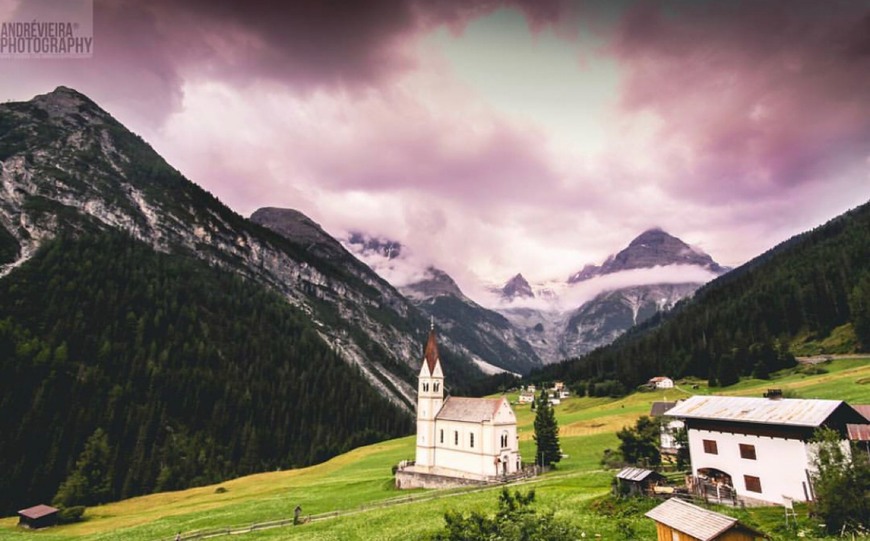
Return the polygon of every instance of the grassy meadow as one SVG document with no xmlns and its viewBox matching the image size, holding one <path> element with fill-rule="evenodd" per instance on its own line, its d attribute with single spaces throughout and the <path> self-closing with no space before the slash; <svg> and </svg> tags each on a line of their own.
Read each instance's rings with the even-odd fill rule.
<svg viewBox="0 0 870 541">
<path fill-rule="evenodd" d="M 254 475 L 204 487 L 140 497 L 88 509 L 83 522 L 36 532 L 17 529 L 17 518 L 0 519 L 0 539 L 52 541 L 83 540 L 172 540 L 176 533 L 223 527 L 234 527 L 292 517 L 295 506 L 302 505 L 304 516 L 339 511 L 343 515 L 306 524 L 244 533 L 243 539 L 346 540 L 402 540 L 423 538 L 442 527 L 445 510 L 494 512 L 499 488 L 397 491 L 393 487 L 391 467 L 401 460 L 414 457 L 414 437 L 406 437 L 359 448 L 313 467 Z M 604 449 L 617 447 L 616 431 L 648 412 L 652 401 L 673 400 L 693 394 L 720 394 L 758 396 L 769 387 L 780 387 L 790 397 L 843 399 L 853 403 L 870 403 L 870 359 L 840 359 L 811 368 L 801 367 L 781 372 L 774 381 L 746 379 L 727 389 L 708 389 L 703 381 L 677 381 L 678 389 L 635 393 L 623 398 L 569 398 L 556 408 L 565 457 L 556 470 L 516 488 L 536 488 L 538 510 L 550 510 L 576 524 L 589 538 L 618 539 L 655 539 L 654 523 L 641 515 L 652 504 L 638 501 L 620 509 L 609 509 L 594 503 L 608 492 L 614 471 L 603 471 L 599 461 Z M 761 508 L 745 510 L 725 510 L 771 534 L 774 539 L 792 539 L 797 534 L 783 529 L 781 508 Z M 534 415 L 528 405 L 515 405 L 520 433 L 520 449 L 525 461 L 532 461 L 535 452 L 532 426 Z M 808 521 L 803 517 L 804 538 L 813 538 Z"/>
</svg>

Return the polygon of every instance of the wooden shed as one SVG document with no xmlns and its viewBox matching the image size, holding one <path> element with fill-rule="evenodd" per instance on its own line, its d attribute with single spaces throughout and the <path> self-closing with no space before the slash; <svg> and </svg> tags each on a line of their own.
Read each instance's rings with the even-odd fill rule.
<svg viewBox="0 0 870 541">
<path fill-rule="evenodd" d="M 19 526 L 33 529 L 37 529 L 56 525 L 58 522 L 58 509 L 43 504 L 18 511 L 19 519 Z"/>
<path fill-rule="evenodd" d="M 753 541 L 766 539 L 765 535 L 751 528 L 740 523 L 737 519 L 699 507 L 676 498 L 672 498 L 649 511 L 644 515 L 656 521 L 657 537 L 658 541 Z"/>
<path fill-rule="evenodd" d="M 665 477 L 651 470 L 633 467 L 626 467 L 616 474 L 616 479 L 620 494 L 637 495 L 643 495 L 651 493 L 655 485 L 664 482 Z"/>
</svg>

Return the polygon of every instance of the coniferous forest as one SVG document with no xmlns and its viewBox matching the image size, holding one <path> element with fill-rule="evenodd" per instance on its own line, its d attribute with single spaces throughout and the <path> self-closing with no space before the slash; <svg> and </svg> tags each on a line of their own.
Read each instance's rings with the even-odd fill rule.
<svg viewBox="0 0 870 541">
<path fill-rule="evenodd" d="M 532 380 L 566 380 L 579 392 L 591 395 L 621 395 L 658 374 L 675 377 L 694 376 L 707 379 L 713 385 L 726 386 L 737 382 L 740 376 L 768 377 L 770 372 L 795 364 L 789 345 L 797 338 L 824 339 L 837 327 L 850 324 L 861 351 L 870 351 L 870 202 L 865 204 L 811 231 L 792 238 L 746 264 L 714 280 L 697 291 L 693 298 L 682 301 L 670 312 L 659 314 L 625 334 L 611 345 L 598 349 L 583 357 L 548 366 L 532 374 Z"/>
<path fill-rule="evenodd" d="M 63 482 L 68 494 L 74 484 L 84 495 L 66 504 L 86 504 L 213 482 L 248 473 L 315 463 L 359 445 L 410 432 L 411 418 L 382 397 L 322 341 L 306 315 L 272 292 L 188 257 L 161 254 L 118 232 L 58 238 L 46 243 L 32 259 L 0 281 L 0 430 L 0 512 L 7 513 L 33 504 L 50 502 Z"/>
</svg>

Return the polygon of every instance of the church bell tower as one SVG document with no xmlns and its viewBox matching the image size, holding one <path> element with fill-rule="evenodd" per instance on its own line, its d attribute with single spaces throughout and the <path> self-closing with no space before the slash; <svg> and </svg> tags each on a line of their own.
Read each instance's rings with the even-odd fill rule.
<svg viewBox="0 0 870 541">
<path fill-rule="evenodd" d="M 416 467 L 433 467 L 435 463 L 435 449 L 436 441 L 435 418 L 443 405 L 444 389 L 444 377 L 439 358 L 433 321 L 425 348 L 423 361 L 418 380 L 417 429 Z"/>
</svg>

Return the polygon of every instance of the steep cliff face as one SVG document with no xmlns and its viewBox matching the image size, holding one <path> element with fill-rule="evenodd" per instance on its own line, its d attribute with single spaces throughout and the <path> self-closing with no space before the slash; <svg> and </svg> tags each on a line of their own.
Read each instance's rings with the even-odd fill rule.
<svg viewBox="0 0 870 541">
<path fill-rule="evenodd" d="M 393 288 L 343 250 L 338 243 L 321 238 L 316 224 L 295 220 L 305 234 L 283 235 L 239 216 L 166 163 L 147 143 L 124 127 L 85 96 L 64 86 L 30 101 L 0 105 L 0 229 L 0 277 L 30 258 L 43 242 L 62 233 L 118 229 L 162 252 L 189 254 L 219 268 L 235 272 L 275 290 L 312 317 L 320 334 L 346 361 L 357 365 L 368 380 L 393 402 L 411 411 L 414 401 L 413 375 L 420 362 L 420 348 L 427 325 L 426 318 Z M 268 225 L 268 212 L 258 218 Z"/>
</svg>

